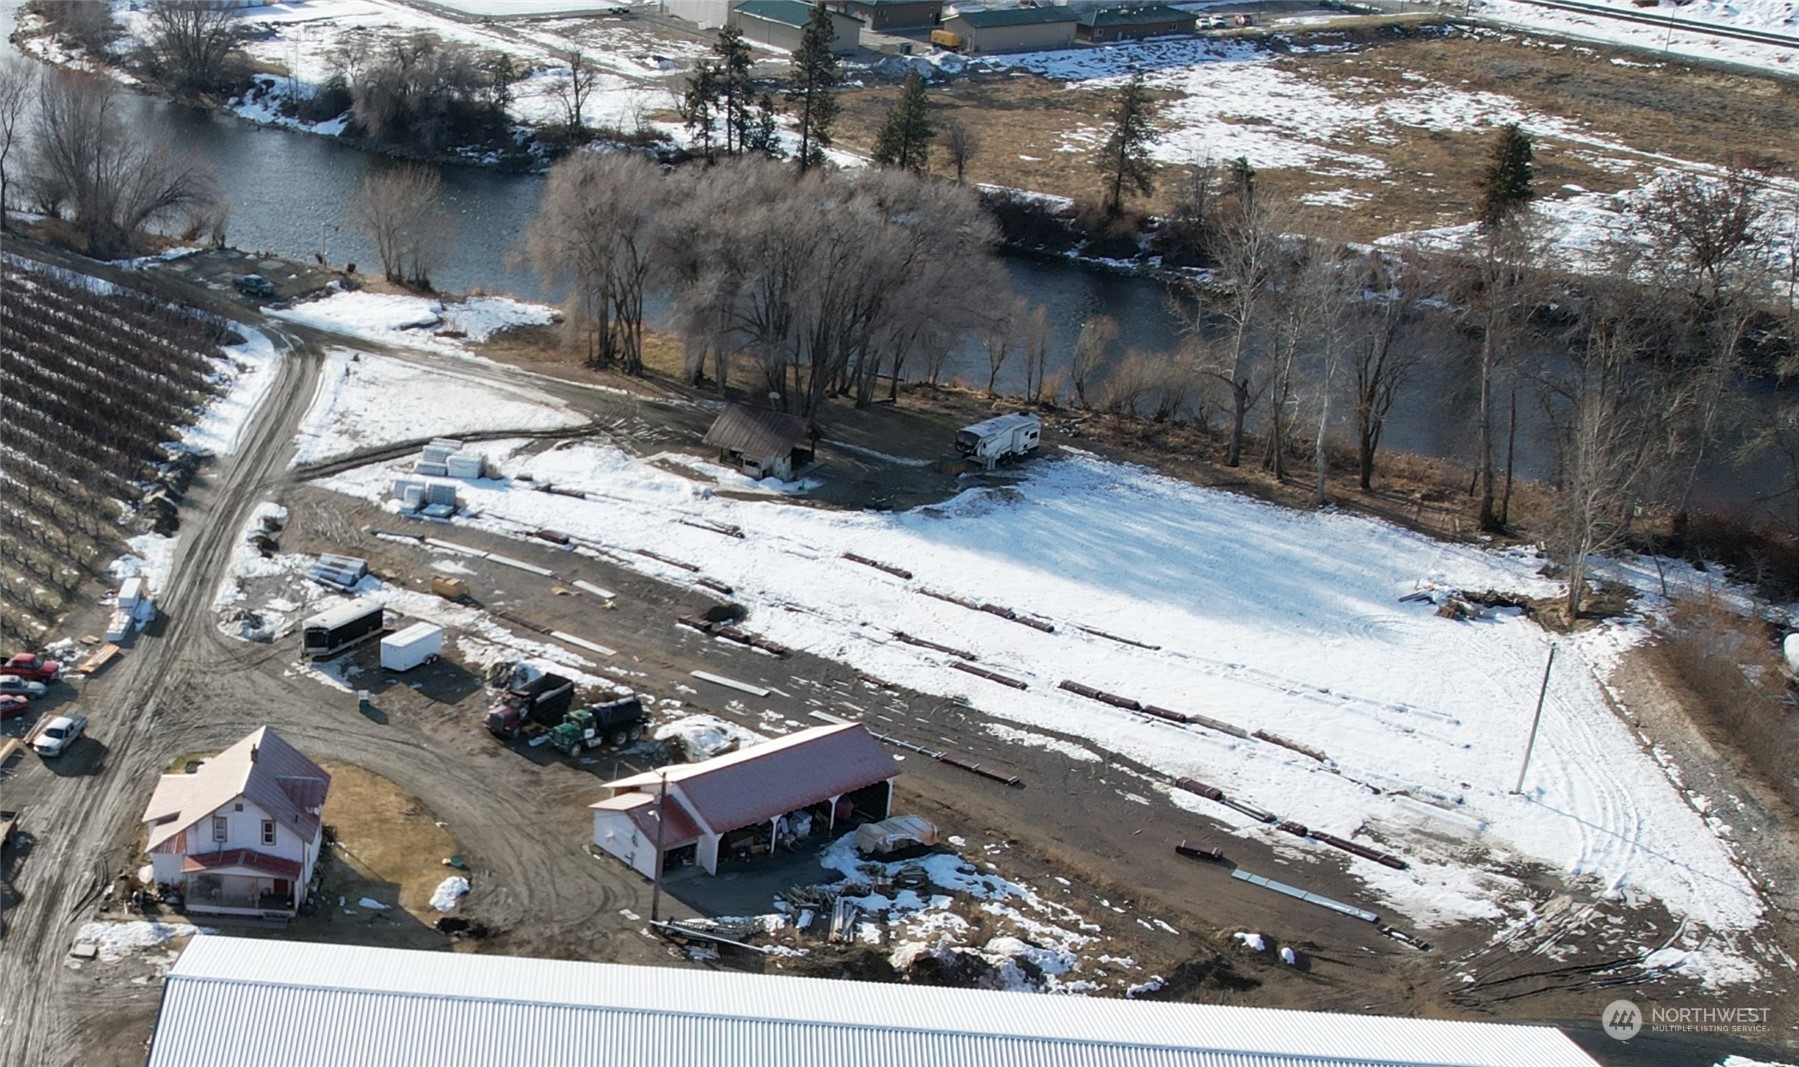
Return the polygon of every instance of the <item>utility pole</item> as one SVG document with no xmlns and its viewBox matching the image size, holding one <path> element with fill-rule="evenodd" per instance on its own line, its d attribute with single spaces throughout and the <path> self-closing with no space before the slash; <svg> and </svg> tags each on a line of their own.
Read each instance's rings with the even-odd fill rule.
<svg viewBox="0 0 1799 1067">
<path fill-rule="evenodd" d="M 657 828 L 655 866 L 655 876 L 653 880 L 651 915 L 650 920 L 653 924 L 659 921 L 659 903 L 663 870 L 663 853 L 665 834 L 664 806 L 666 802 L 666 769 L 661 773 L 660 786 L 656 808 Z"/>
<path fill-rule="evenodd" d="M 1538 731 L 1545 700 L 1556 649 L 1553 643 L 1550 647 L 1534 716 L 1523 760 L 1513 794 L 1522 793 L 1522 787 Z"/>
</svg>

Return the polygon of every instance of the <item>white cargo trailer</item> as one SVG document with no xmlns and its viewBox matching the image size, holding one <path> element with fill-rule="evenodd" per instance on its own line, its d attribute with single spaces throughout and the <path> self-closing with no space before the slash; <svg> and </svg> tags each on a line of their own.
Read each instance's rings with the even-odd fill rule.
<svg viewBox="0 0 1799 1067">
<path fill-rule="evenodd" d="M 383 638 L 380 644 L 380 664 L 383 669 L 403 672 L 438 659 L 442 651 L 444 631 L 440 626 L 419 622 Z"/>
<path fill-rule="evenodd" d="M 1040 444 L 1041 422 L 1037 415 L 1026 413 L 999 416 L 965 427 L 956 434 L 955 447 L 962 455 L 980 462 L 989 470 L 999 463 L 1022 458 L 1035 451 Z"/>
</svg>

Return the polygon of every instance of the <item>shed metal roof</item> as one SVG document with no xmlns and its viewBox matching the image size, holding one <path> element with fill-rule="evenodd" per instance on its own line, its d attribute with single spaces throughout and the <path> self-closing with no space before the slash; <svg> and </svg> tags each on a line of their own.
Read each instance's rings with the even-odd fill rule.
<svg viewBox="0 0 1799 1067">
<path fill-rule="evenodd" d="M 1036 7 L 1027 8 L 996 9 L 961 11 L 952 17 L 962 19 L 968 26 L 978 29 L 1034 24 L 1055 23 L 1070 23 L 1078 21 L 1078 15 L 1063 7 Z"/>
<path fill-rule="evenodd" d="M 646 841 L 654 842 L 658 839 L 657 816 L 657 797 L 655 792 L 622 794 L 590 805 L 591 809 L 625 814 L 633 822 Z M 701 835 L 700 830 L 675 796 L 671 795 L 663 807 L 668 826 L 661 834 L 663 849 L 673 849 L 697 841 Z"/>
<path fill-rule="evenodd" d="M 891 1067 L 961 1063 L 1010 1067 L 1597 1067 L 1554 1028 L 953 989 L 663 967 L 633 966 L 201 935 L 194 938 L 168 974 L 147 1067 L 470 1067 L 529 1063 L 534 1067 L 685 1067 L 690 1064 Z"/>
<path fill-rule="evenodd" d="M 1193 23 L 1197 20 L 1194 14 L 1164 5 L 1154 4 L 1137 6 L 1091 9 L 1079 15 L 1080 22 L 1088 27 L 1177 23 Z"/>
<path fill-rule="evenodd" d="M 738 453 L 755 462 L 787 456 L 806 437 L 808 426 L 806 420 L 794 414 L 734 404 L 726 407 L 707 432 L 702 443 Z"/>
<path fill-rule="evenodd" d="M 667 783 L 713 833 L 721 833 L 761 822 L 899 775 L 900 767 L 860 722 L 810 728 L 708 760 L 666 768 Z M 665 771 L 660 769 L 606 783 L 615 793 L 633 791 L 655 793 Z"/>
<path fill-rule="evenodd" d="M 317 831 L 331 776 L 266 725 L 202 764 L 193 774 L 162 775 L 141 819 L 148 824 L 147 850 L 154 852 L 179 851 L 178 835 L 237 798 L 244 798 L 309 842 Z"/>
<path fill-rule="evenodd" d="M 737 12 L 796 27 L 804 27 L 810 22 L 812 6 L 799 0 L 745 0 L 734 8 Z M 833 12 L 835 16 L 861 21 L 854 16 L 839 12 Z"/>
</svg>

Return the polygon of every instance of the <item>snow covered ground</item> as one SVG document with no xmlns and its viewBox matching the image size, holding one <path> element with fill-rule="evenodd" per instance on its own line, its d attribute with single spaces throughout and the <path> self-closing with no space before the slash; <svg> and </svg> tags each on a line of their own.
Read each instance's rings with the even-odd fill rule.
<svg viewBox="0 0 1799 1067">
<path fill-rule="evenodd" d="M 366 340 L 452 354 L 467 353 L 466 341 L 482 343 L 499 331 L 518 326 L 547 324 L 554 320 L 554 309 L 544 305 L 526 303 L 504 297 L 473 296 L 451 304 L 420 296 L 353 291 L 333 293 L 322 298 L 268 311 L 269 315 L 304 325 Z"/>
<path fill-rule="evenodd" d="M 438 367 L 425 377 L 417 365 L 397 359 L 336 348 L 329 351 L 316 396 L 296 434 L 293 466 L 309 463 L 384 444 L 478 431 L 555 429 L 582 425 L 588 420 L 553 399 L 524 387 L 468 378 L 450 368 Z"/>
<path fill-rule="evenodd" d="M 1674 57 L 1722 62 L 1789 75 L 1799 73 L 1799 48 L 1721 37 L 1690 29 L 1608 18 L 1601 14 L 1552 9 L 1512 0 L 1481 0 L 1473 5 L 1473 15 L 1531 31 L 1589 41 L 1623 45 Z M 1621 1 L 1589 0 L 1597 7 L 1614 6 L 1633 13 L 1672 18 L 1677 22 L 1708 23 L 1780 34 L 1799 42 L 1799 4 L 1789 0 L 1698 0 L 1678 5 L 1665 0 L 1647 11 Z"/>
<path fill-rule="evenodd" d="M 1412 862 L 1408 872 L 1348 859 L 1376 896 L 1423 924 L 1500 917 L 1518 888 L 1507 865 L 1536 861 L 1618 899 L 1654 898 L 1690 922 L 1681 944 L 1714 981 L 1746 980 L 1757 973 L 1739 938 L 1757 924 L 1764 906 L 1721 842 L 1611 710 L 1595 673 L 1641 633 L 1628 625 L 1572 639 L 1552 637 L 1513 611 L 1462 624 L 1398 597 L 1421 589 L 1498 589 L 1537 597 L 1557 594 L 1535 555 L 1448 545 L 1360 517 L 1292 512 L 1083 456 L 1039 463 L 1015 487 L 968 491 L 946 504 L 899 514 L 846 513 L 713 497 L 700 486 L 592 441 L 536 453 L 507 452 L 500 470 L 600 496 L 588 502 L 531 491 L 506 477 L 467 484 L 463 495 L 478 517 L 458 520 L 506 533 L 548 525 L 615 547 L 705 561 L 708 576 L 733 585 L 760 633 L 922 691 L 963 698 L 1013 729 L 1051 730 L 1093 750 L 1119 753 L 1171 777 L 1192 776 L 1318 830 L 1382 842 Z M 1063 679 L 1292 739 L 1325 752 L 1322 762 L 1270 743 L 1153 721 L 1056 689 Z M 1552 643 L 1561 652 L 1524 794 L 1510 794 L 1544 659 Z M 1146 782 L 1142 787 L 1315 862 L 1316 852 L 1201 798 Z M 948 657 L 894 640 L 898 630 L 971 651 L 984 666 L 1028 683 L 1023 693 L 946 668 Z M 918 594 L 925 587 L 1051 619 L 1053 635 Z M 323 480 L 326 488 L 381 501 L 395 470 L 377 464 Z M 913 571 L 906 583 L 838 558 L 847 550 Z M 733 523 L 747 536 L 730 542 L 680 523 L 681 518 Z M 692 581 L 693 576 L 629 554 L 619 557 L 669 580 Z M 1080 625 L 1162 647 L 1145 650 L 1080 631 Z"/>
</svg>

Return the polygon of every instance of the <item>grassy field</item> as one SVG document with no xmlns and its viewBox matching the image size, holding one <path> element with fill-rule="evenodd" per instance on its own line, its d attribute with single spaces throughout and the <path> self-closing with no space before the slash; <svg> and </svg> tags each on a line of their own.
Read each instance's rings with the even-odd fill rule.
<svg viewBox="0 0 1799 1067">
<path fill-rule="evenodd" d="M 1266 69 L 1315 89 L 1319 111 L 1369 112 L 1402 95 L 1465 94 L 1515 107 L 1558 132 L 1537 136 L 1539 187 L 1552 198 L 1568 184 L 1601 193 L 1635 187 L 1653 169 L 1673 163 L 1723 164 L 1741 160 L 1779 175 L 1799 171 L 1799 139 L 1791 135 L 1799 114 L 1799 83 L 1657 61 L 1579 46 L 1489 33 L 1389 28 L 1356 36 L 1328 35 L 1336 50 L 1281 53 L 1290 43 L 1271 38 Z M 1258 166 L 1264 187 L 1293 196 L 1335 194 L 1349 205 L 1320 205 L 1354 240 L 1467 221 L 1490 132 L 1489 125 L 1377 120 L 1326 131 L 1308 145 L 1377 162 L 1368 168 Z M 1111 98 L 1108 90 L 1012 70 L 973 74 L 930 89 L 940 122 L 961 121 L 977 132 L 981 142 L 967 179 L 1078 198 L 1097 198 L 1101 180 L 1091 152 Z M 838 139 L 845 148 L 866 153 L 897 90 L 890 84 L 845 92 Z M 1218 105 L 1197 118 L 1189 107 L 1183 120 L 1196 139 L 1267 121 L 1247 98 L 1241 108 Z M 1157 192 L 1136 205 L 1153 212 L 1168 211 L 1177 193 L 1176 168 L 1165 166 Z M 1184 93 L 1163 87 L 1157 94 L 1175 112 Z M 1220 64 L 1217 77 L 1242 76 L 1241 64 Z M 932 168 L 946 174 L 950 167 L 939 151 Z M 1194 80 L 1203 85 L 1209 68 L 1200 66 Z"/>
</svg>

